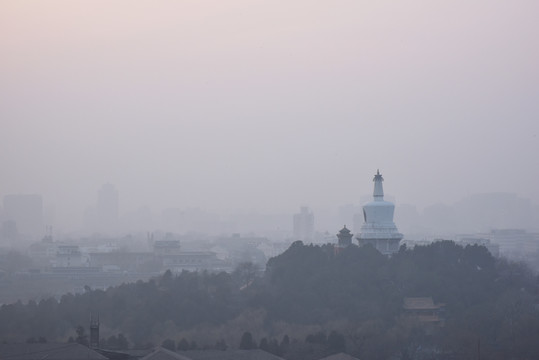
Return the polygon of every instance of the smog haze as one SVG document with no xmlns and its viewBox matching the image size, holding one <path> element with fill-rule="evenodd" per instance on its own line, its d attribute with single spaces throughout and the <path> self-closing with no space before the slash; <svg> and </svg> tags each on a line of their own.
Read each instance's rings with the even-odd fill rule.
<svg viewBox="0 0 539 360">
<path fill-rule="evenodd" d="M 172 207 L 197 207 L 218 213 L 245 211 L 292 214 L 303 204 L 316 209 L 333 209 L 347 203 L 359 204 L 360 196 L 372 194 L 372 177 L 378 168 L 384 174 L 386 193 L 393 195 L 397 204 L 413 204 L 421 208 L 437 203 L 451 204 L 475 193 L 509 192 L 539 202 L 539 120 L 539 44 L 538 1 L 465 1 L 437 2 L 416 0 L 407 2 L 370 1 L 228 1 L 45 1 L 41 2 L 3 1 L 0 5 L 0 169 L 0 197 L 10 194 L 42 194 L 44 207 L 52 209 L 55 226 L 73 228 L 80 226 L 85 208 L 95 203 L 98 189 L 108 182 L 118 188 L 121 215 L 145 206 L 156 212 Z"/>
</svg>

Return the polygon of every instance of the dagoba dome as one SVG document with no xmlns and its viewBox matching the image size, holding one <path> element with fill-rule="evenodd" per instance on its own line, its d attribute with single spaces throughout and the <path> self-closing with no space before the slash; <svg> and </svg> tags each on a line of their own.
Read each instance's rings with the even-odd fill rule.
<svg viewBox="0 0 539 360">
<path fill-rule="evenodd" d="M 382 253 L 387 255 L 391 255 L 399 250 L 399 243 L 403 236 L 398 230 L 393 220 L 394 212 L 394 204 L 383 199 L 384 196 L 382 183 L 384 179 L 378 170 L 373 180 L 374 184 L 373 200 L 363 206 L 364 223 L 361 228 L 360 233 L 357 237 L 358 242 L 360 246 L 370 244 Z"/>
</svg>

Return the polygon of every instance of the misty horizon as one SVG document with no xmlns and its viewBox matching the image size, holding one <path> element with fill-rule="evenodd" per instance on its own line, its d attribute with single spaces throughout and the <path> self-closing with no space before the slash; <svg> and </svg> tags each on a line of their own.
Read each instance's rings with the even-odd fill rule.
<svg viewBox="0 0 539 360">
<path fill-rule="evenodd" d="M 288 212 L 263 212 L 256 209 L 236 209 L 232 211 L 224 212 L 196 207 L 186 207 L 174 206 L 162 209 L 153 209 L 147 205 L 130 211 L 122 211 L 121 195 L 117 197 L 116 209 L 112 213 L 106 208 L 100 209 L 100 205 L 95 202 L 81 210 L 77 222 L 71 224 L 61 223 L 43 200 L 40 206 L 42 210 L 42 228 L 33 231 L 35 240 L 51 232 L 62 237 L 79 234 L 109 236 L 117 236 L 123 234 L 162 231 L 180 234 L 191 233 L 222 235 L 229 234 L 258 234 L 281 240 L 292 236 L 292 216 L 300 211 L 300 206 Z M 442 237 L 452 239 L 459 233 L 478 233 L 501 229 L 522 229 L 530 231 L 538 231 L 539 206 L 529 199 L 519 197 L 516 193 L 479 193 L 463 198 L 451 204 L 437 203 L 430 204 L 421 209 L 414 204 L 400 204 L 393 195 L 385 195 L 385 199 L 396 204 L 395 216 L 397 224 L 407 239 L 437 238 Z M 346 225 L 357 234 L 363 221 L 362 206 L 372 200 L 372 194 L 361 196 L 358 201 L 344 204 L 329 208 L 315 208 L 301 204 L 314 214 L 314 229 L 321 237 L 324 232 L 329 242 L 339 226 Z M 4 197 L 4 205 L 8 198 L 31 197 L 42 199 L 40 195 L 11 194 Z M 11 220 L 6 211 L 0 205 L 0 219 Z M 25 224 L 21 223 L 22 236 L 26 234 Z M 116 194 L 122 194 L 111 184 L 106 185 L 115 188 Z M 14 215 L 24 221 L 20 216 Z"/>
<path fill-rule="evenodd" d="M 535 40 L 539 31 L 534 15 L 539 9 L 537 2 L 455 2 L 440 5 L 418 0 L 407 4 L 366 3 L 316 4 L 253 3 L 237 0 L 224 4 L 207 1 L 189 3 L 73 2 L 59 0 L 28 5 L 14 0 L 0 4 L 0 46 L 4 52 L 0 64 L 1 125 L 0 138 L 0 198 L 10 194 L 42 194 L 45 211 L 54 214 L 55 226 L 73 228 L 80 225 L 85 208 L 96 204 L 96 194 L 102 184 L 113 183 L 119 191 L 120 215 L 146 207 L 157 213 L 168 208 L 199 208 L 212 213 L 258 212 L 264 214 L 293 214 L 303 204 L 318 212 L 334 212 L 344 204 L 359 205 L 360 198 L 371 193 L 372 177 L 377 168 L 384 174 L 386 190 L 400 204 L 414 204 L 420 212 L 433 204 L 454 204 L 477 193 L 513 193 L 539 204 L 539 167 L 538 76 L 539 48 Z"/>
<path fill-rule="evenodd" d="M 73 0 L 22 1 L 1 0 L 0 15 L 0 359 L 83 359 L 286 360 L 539 359 L 539 28 L 537 0 L 367 1 L 199 0 L 195 1 Z"/>
</svg>

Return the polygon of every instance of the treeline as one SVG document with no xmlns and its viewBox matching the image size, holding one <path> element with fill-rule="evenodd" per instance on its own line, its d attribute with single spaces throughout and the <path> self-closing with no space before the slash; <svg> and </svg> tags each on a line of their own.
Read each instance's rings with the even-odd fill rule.
<svg viewBox="0 0 539 360">
<path fill-rule="evenodd" d="M 52 298 L 38 302 L 30 301 L 25 305 L 20 302 L 1 306 L 0 311 L 0 341 L 14 342 L 31 337 L 37 338 L 46 334 L 47 339 L 61 339 L 73 336 L 77 327 L 81 325 L 88 326 L 91 314 L 98 314 L 101 320 L 101 333 L 109 333 L 121 332 L 129 337 L 134 344 L 144 344 L 156 335 L 164 332 L 163 326 L 173 326 L 178 329 L 188 329 L 202 323 L 219 324 L 238 315 L 245 303 L 239 288 L 232 275 L 223 272 L 218 274 L 185 272 L 178 276 L 174 276 L 168 271 L 162 277 L 145 282 L 141 281 L 112 288 L 105 291 L 87 289 L 86 293 L 77 295 L 69 294 L 63 295 L 59 301 Z"/>
<path fill-rule="evenodd" d="M 278 356 L 297 358 L 322 358 L 329 355 L 346 351 L 346 341 L 345 336 L 337 331 L 333 330 L 328 336 L 322 331 L 307 336 L 303 343 L 295 339 L 291 341 L 289 335 L 284 335 L 280 341 L 275 338 L 262 337 L 259 342 L 254 338 L 250 331 L 245 331 L 241 337 L 239 344 L 233 347 L 242 350 L 260 349 Z M 174 351 L 205 350 L 227 350 L 229 347 L 224 339 L 218 340 L 213 346 L 207 345 L 200 347 L 193 341 L 190 342 L 184 338 L 176 342 L 172 339 L 167 338 L 161 344 L 162 347 Z"/>
<path fill-rule="evenodd" d="M 492 359 L 520 359 L 539 358 L 539 344 L 536 340 L 539 333 L 539 286 L 537 277 L 525 266 L 493 258 L 484 247 L 476 246 L 461 247 L 448 240 L 412 249 L 403 248 L 389 259 L 370 247 L 352 246 L 337 253 L 332 245 L 314 246 L 296 242 L 284 253 L 269 260 L 265 274 L 258 276 L 255 266 L 244 264 L 233 273 L 184 272 L 175 277 L 169 272 L 154 280 L 124 285 L 106 290 L 92 290 L 80 295 L 66 294 L 58 301 L 52 299 L 34 302 L 3 305 L 0 309 L 0 341 L 12 342 L 41 337 L 66 341 L 79 325 L 88 326 L 90 314 L 99 314 L 102 334 L 114 344 L 120 332 L 131 348 L 154 344 L 183 349 L 205 349 L 241 348 L 243 342 L 287 358 L 308 359 L 341 351 L 345 351 L 360 358 L 383 359 L 392 357 L 404 359 L 423 358 L 477 358 L 479 350 L 482 357 Z M 427 326 L 402 311 L 404 297 L 432 297 L 436 303 L 445 303 L 445 326 Z M 244 340 L 247 332 L 252 341 Z"/>
</svg>

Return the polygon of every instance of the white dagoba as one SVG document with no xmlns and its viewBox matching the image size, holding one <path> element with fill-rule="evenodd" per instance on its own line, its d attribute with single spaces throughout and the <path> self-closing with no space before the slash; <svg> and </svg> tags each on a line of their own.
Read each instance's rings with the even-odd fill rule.
<svg viewBox="0 0 539 360">
<path fill-rule="evenodd" d="M 370 244 L 384 255 L 390 255 L 399 251 L 399 244 L 403 236 L 398 230 L 393 220 L 394 212 L 394 204 L 383 199 L 383 187 L 382 183 L 384 179 L 378 170 L 373 180 L 374 184 L 373 200 L 363 206 L 364 223 L 361 228 L 360 233 L 357 237 L 359 246 Z"/>
</svg>

